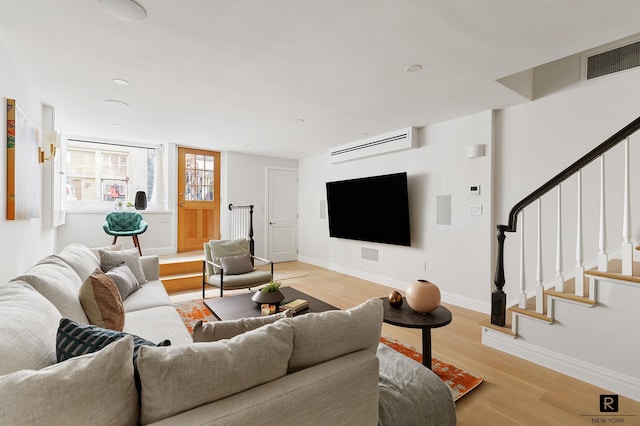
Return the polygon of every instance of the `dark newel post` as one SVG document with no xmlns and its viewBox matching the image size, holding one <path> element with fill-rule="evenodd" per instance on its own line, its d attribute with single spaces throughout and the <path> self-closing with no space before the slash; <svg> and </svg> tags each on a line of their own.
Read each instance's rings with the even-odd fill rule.
<svg viewBox="0 0 640 426">
<path fill-rule="evenodd" d="M 505 326 L 506 308 L 506 293 L 504 293 L 503 288 L 505 283 L 504 268 L 504 253 L 505 229 L 505 225 L 497 225 L 498 233 L 497 237 L 498 241 L 498 247 L 497 262 L 494 282 L 496 288 L 492 294 L 491 317 L 491 323 L 500 326 Z"/>
<path fill-rule="evenodd" d="M 249 226 L 249 234 L 248 232 L 249 239 L 251 257 L 255 255 L 254 246 L 254 241 L 253 237 L 254 233 L 253 228 L 253 205 L 250 205 L 249 208 L 250 221 Z M 252 265 L 253 263 L 253 257 L 252 259 Z"/>
</svg>

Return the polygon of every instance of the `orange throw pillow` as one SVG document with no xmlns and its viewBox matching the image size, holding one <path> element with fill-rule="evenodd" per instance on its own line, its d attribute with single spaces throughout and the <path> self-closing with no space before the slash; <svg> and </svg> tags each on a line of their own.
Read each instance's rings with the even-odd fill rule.
<svg viewBox="0 0 640 426">
<path fill-rule="evenodd" d="M 82 306 L 91 324 L 101 327 L 117 331 L 122 331 L 124 326 L 125 316 L 121 296 L 114 281 L 99 269 L 96 269 L 93 274 L 88 277 L 81 286 L 79 296 Z"/>
</svg>

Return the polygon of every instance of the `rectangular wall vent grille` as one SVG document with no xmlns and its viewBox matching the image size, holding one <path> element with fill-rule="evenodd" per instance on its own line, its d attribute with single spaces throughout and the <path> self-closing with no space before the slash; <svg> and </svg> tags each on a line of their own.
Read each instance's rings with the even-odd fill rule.
<svg viewBox="0 0 640 426">
<path fill-rule="evenodd" d="M 415 147 L 416 141 L 416 128 L 411 127 L 393 132 L 333 148 L 329 150 L 329 162 L 334 163 L 362 158 L 396 151 Z"/>
<path fill-rule="evenodd" d="M 631 69 L 640 66 L 640 41 L 634 43 L 593 55 L 587 58 L 587 80 Z"/>
</svg>

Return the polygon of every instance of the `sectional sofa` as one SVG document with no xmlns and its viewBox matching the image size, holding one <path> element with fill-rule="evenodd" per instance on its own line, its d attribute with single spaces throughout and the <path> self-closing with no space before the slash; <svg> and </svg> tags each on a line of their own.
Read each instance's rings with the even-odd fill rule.
<svg viewBox="0 0 640 426">
<path fill-rule="evenodd" d="M 175 424 L 213 424 L 236 425 L 259 424 L 367 425 L 382 424 L 455 424 L 455 407 L 448 389 L 435 375 L 417 363 L 379 344 L 382 319 L 382 302 L 376 298 L 351 309 L 282 319 L 228 339 L 194 343 L 159 279 L 159 262 L 156 256 L 136 256 L 118 246 L 93 249 L 73 243 L 57 254 L 48 256 L 8 283 L 0 283 L 0 419 L 7 424 L 92 424 L 96 425 Z M 124 326 L 120 332 L 89 324 L 102 314 L 87 303 L 86 290 L 109 258 L 123 261 L 136 277 L 137 287 L 125 289 L 122 305 Z M 381 381 L 381 371 L 385 372 L 385 385 Z"/>
</svg>

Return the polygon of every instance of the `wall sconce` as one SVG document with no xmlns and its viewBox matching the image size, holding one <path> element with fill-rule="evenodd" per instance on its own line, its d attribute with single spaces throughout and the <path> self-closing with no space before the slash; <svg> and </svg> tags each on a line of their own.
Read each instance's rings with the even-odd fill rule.
<svg viewBox="0 0 640 426">
<path fill-rule="evenodd" d="M 58 133 L 55 131 L 45 131 L 45 146 L 48 145 L 49 147 L 49 157 L 45 156 L 44 150 L 38 145 L 38 159 L 39 163 L 43 163 L 52 159 L 55 158 L 57 146 L 58 146 Z"/>
</svg>

